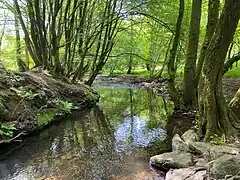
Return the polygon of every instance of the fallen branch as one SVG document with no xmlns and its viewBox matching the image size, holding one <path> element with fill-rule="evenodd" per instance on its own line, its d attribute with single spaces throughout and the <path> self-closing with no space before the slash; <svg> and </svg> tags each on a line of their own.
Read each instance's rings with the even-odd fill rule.
<svg viewBox="0 0 240 180">
<path fill-rule="evenodd" d="M 14 141 L 15 142 L 22 142 L 22 140 L 15 140 L 18 138 L 23 135 L 27 135 L 26 134 L 25 132 L 21 132 L 21 133 L 10 139 L 4 140 L 2 140 L 1 139 L 0 144 L 6 144 L 10 143 Z"/>
</svg>

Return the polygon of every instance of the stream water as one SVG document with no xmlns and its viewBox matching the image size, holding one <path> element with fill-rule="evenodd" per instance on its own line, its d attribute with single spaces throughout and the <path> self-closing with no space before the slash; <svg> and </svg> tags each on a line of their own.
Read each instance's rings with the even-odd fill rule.
<svg viewBox="0 0 240 180">
<path fill-rule="evenodd" d="M 165 127 L 169 116 L 173 110 L 173 105 L 169 100 L 159 96 L 152 90 L 144 90 L 129 86 L 116 84 L 110 86 L 106 85 L 95 85 L 95 89 L 101 96 L 99 106 L 85 111 L 75 112 L 65 120 L 52 125 L 40 133 L 29 138 L 27 143 L 13 151 L 3 158 L 0 162 L 0 179 L 6 180 L 53 179 L 74 179 L 90 180 L 113 179 L 135 179 L 133 177 L 149 171 L 149 158 L 159 152 L 162 146 L 168 146 L 164 143 L 167 137 Z"/>
</svg>

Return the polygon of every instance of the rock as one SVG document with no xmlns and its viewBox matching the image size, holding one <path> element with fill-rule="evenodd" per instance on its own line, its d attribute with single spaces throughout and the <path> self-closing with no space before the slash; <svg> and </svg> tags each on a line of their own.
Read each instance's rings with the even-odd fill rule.
<svg viewBox="0 0 240 180">
<path fill-rule="evenodd" d="M 225 177 L 230 175 L 231 176 L 235 176 L 240 174 L 240 155 L 223 155 L 223 156 L 217 159 L 211 163 L 209 163 L 208 168 L 209 175 L 211 178 L 220 179 L 225 178 Z"/>
<path fill-rule="evenodd" d="M 206 170 L 193 167 L 189 167 L 191 168 L 175 169 L 173 169 L 169 170 L 167 174 L 166 173 L 166 178 L 164 179 L 169 180 L 203 180 L 206 174 Z"/>
<path fill-rule="evenodd" d="M 189 143 L 189 148 L 192 153 L 197 155 L 204 156 L 208 156 L 210 154 L 211 144 L 202 142 L 189 142 L 188 145 Z"/>
<path fill-rule="evenodd" d="M 198 167 L 207 168 L 208 161 L 206 160 L 208 159 L 203 158 L 199 158 L 194 161 L 195 163 L 196 161 L 195 167 Z"/>
<path fill-rule="evenodd" d="M 240 176 L 236 175 L 237 176 L 228 177 L 230 178 L 226 177 L 224 178 L 227 180 L 240 180 Z"/>
<path fill-rule="evenodd" d="M 178 134 L 175 134 L 172 140 L 172 151 L 183 152 L 189 152 L 189 148 L 186 142 L 184 142 Z"/>
<path fill-rule="evenodd" d="M 223 146 L 211 145 L 210 143 L 198 142 L 189 142 L 189 147 L 190 151 L 194 154 L 199 155 L 203 157 L 205 157 L 209 159 L 209 161 L 220 157 L 225 154 L 235 155 L 239 154 L 240 149 L 237 148 L 224 145 Z"/>
<path fill-rule="evenodd" d="M 192 156 L 190 153 L 181 153 L 174 151 L 176 152 L 164 153 L 160 155 L 157 155 L 150 158 L 150 164 L 155 167 L 163 171 L 167 171 L 171 168 L 185 168 L 190 166 L 193 165 Z"/>
<path fill-rule="evenodd" d="M 189 130 L 185 132 L 181 137 L 184 141 L 188 143 L 189 142 L 195 142 L 199 141 L 199 136 L 193 131 L 195 130 Z"/>
</svg>

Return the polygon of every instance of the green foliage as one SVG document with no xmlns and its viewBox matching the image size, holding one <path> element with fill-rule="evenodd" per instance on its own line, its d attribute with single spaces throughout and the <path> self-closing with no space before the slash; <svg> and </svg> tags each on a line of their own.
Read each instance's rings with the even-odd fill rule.
<svg viewBox="0 0 240 180">
<path fill-rule="evenodd" d="M 57 100 L 55 102 L 57 110 L 59 111 L 58 114 L 60 115 L 63 113 L 61 112 L 67 113 L 71 113 L 72 107 L 73 109 L 73 104 L 67 101 Z"/>
<path fill-rule="evenodd" d="M 54 121 L 54 119 L 56 115 L 58 110 L 55 108 L 52 108 L 48 109 L 44 109 L 40 111 L 37 115 L 37 118 L 38 126 L 46 125 L 50 123 L 53 119 Z"/>
<path fill-rule="evenodd" d="M 13 125 L 11 125 L 1 124 L 0 129 L 0 137 L 12 137 L 13 135 L 14 130 L 16 130 L 15 126 Z"/>
<path fill-rule="evenodd" d="M 231 69 L 223 76 L 226 78 L 239 78 L 240 76 L 240 67 L 235 67 Z"/>
<path fill-rule="evenodd" d="M 56 107 L 54 108 L 43 109 L 37 114 L 37 118 L 38 126 L 46 125 L 48 124 L 55 119 L 57 115 L 63 115 L 67 113 L 71 113 L 72 107 L 73 109 L 73 104 L 69 102 L 65 101 L 63 101 L 58 99 L 54 101 L 54 103 Z"/>
<path fill-rule="evenodd" d="M 30 100 L 31 98 L 31 100 L 35 98 L 35 97 L 39 95 L 39 93 L 33 93 L 30 89 L 30 91 L 25 90 L 22 86 L 17 89 L 13 87 L 11 89 L 15 91 L 17 94 L 19 96 L 23 98 L 28 99 Z"/>
<path fill-rule="evenodd" d="M 224 138 L 220 137 L 216 134 L 215 135 L 210 137 L 211 140 L 210 141 L 211 144 L 218 145 L 224 145 L 226 143 Z"/>
</svg>

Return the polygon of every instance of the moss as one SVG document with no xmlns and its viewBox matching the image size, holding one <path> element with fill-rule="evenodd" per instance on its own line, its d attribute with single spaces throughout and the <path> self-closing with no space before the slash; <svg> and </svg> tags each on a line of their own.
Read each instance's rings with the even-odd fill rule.
<svg viewBox="0 0 240 180">
<path fill-rule="evenodd" d="M 57 108 L 52 108 L 48 109 L 45 109 L 40 111 L 37 115 L 37 126 L 39 127 L 47 125 L 52 122 L 55 118 L 57 114 L 58 111 Z"/>
</svg>

